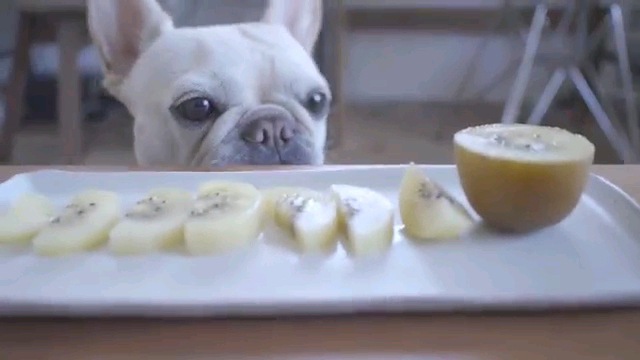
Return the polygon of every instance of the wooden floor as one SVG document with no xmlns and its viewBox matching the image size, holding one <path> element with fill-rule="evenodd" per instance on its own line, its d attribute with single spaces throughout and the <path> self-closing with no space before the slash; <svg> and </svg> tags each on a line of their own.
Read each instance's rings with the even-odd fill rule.
<svg viewBox="0 0 640 360">
<path fill-rule="evenodd" d="M 457 106 L 438 104 L 378 104 L 354 106 L 348 110 L 348 118 L 344 127 L 344 140 L 341 146 L 329 151 L 327 162 L 335 164 L 399 164 L 411 162 L 434 164 L 448 164 L 452 162 L 451 136 L 457 131 L 467 126 L 498 122 L 500 118 L 501 110 L 500 106 L 484 104 Z M 116 109 L 110 113 L 108 119 L 100 123 L 87 124 L 84 129 L 87 143 L 84 163 L 88 165 L 135 165 L 132 150 L 131 119 L 123 109 Z M 13 162 L 17 164 L 60 164 L 59 140 L 55 128 L 49 126 L 24 128 L 18 137 Z M 601 164 L 620 163 L 591 118 L 587 116 L 581 121 L 576 120 L 575 112 L 556 110 L 545 120 L 546 124 L 556 125 L 587 135 L 598 147 L 596 162 Z"/>
</svg>

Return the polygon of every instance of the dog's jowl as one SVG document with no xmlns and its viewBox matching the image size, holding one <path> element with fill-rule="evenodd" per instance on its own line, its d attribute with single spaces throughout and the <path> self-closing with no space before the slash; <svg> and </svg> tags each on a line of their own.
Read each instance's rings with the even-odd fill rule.
<svg viewBox="0 0 640 360">
<path fill-rule="evenodd" d="M 331 92 L 326 80 L 319 71 L 311 56 L 320 31 L 322 16 L 322 0 L 270 0 L 262 20 L 251 23 L 183 28 L 176 27 L 171 18 L 155 0 L 88 0 L 88 21 L 92 38 L 101 56 L 107 90 L 127 107 L 134 118 L 134 147 L 138 164 L 146 166 L 192 166 L 275 165 L 279 164 L 310 165 L 323 163 Z"/>
</svg>

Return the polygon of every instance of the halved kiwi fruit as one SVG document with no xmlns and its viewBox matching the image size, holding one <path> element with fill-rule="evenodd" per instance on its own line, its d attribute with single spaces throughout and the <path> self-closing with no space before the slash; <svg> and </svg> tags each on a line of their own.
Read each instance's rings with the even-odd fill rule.
<svg viewBox="0 0 640 360">
<path fill-rule="evenodd" d="M 487 225 L 502 231 L 515 232 L 529 232 L 555 225 L 567 218 L 576 207 L 585 188 L 595 153 L 595 146 L 584 137 L 560 128 L 519 124 L 492 124 L 464 129 L 454 135 L 454 149 L 455 159 L 462 186 L 470 204 Z"/>
</svg>

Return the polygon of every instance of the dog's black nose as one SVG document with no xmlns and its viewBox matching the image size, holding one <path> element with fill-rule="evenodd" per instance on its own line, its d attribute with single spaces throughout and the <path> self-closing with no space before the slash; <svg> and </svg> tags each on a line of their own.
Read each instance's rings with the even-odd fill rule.
<svg viewBox="0 0 640 360">
<path fill-rule="evenodd" d="M 286 145 L 290 140 L 294 138 L 296 131 L 296 127 L 294 122 L 280 117 L 269 117 L 255 120 L 246 126 L 241 135 L 243 140 L 248 143 L 255 144 L 261 144 L 267 146 L 280 148 Z"/>
</svg>

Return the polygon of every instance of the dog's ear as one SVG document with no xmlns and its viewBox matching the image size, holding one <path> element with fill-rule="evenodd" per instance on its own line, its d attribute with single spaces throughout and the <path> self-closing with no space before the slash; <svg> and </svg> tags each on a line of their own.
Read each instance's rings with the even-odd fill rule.
<svg viewBox="0 0 640 360">
<path fill-rule="evenodd" d="M 174 27 L 171 17 L 162 8 L 156 0 L 87 0 L 87 21 L 91 37 L 100 55 L 105 75 L 107 86 L 114 86 L 127 76 L 129 72 L 139 57 L 158 37 L 164 31 Z"/>
<path fill-rule="evenodd" d="M 269 0 L 269 4 L 263 19 L 264 22 L 283 25 L 291 34 L 309 53 L 313 52 L 314 47 L 321 30 L 323 13 L 322 0 Z"/>
</svg>

